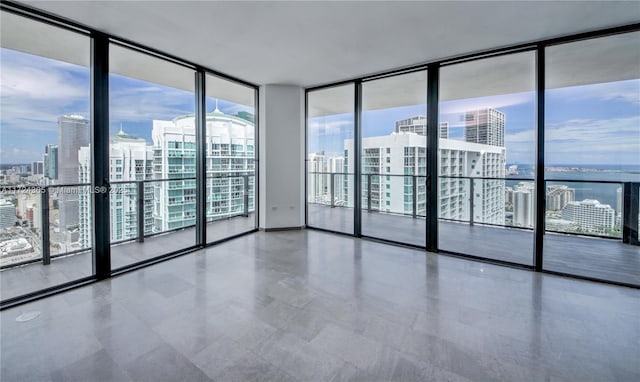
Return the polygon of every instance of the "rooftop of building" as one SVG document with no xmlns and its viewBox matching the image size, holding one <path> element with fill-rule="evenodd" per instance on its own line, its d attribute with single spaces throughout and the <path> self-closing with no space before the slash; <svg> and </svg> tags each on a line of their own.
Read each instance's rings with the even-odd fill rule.
<svg viewBox="0 0 640 382">
<path fill-rule="evenodd" d="M 118 142 L 139 142 L 146 143 L 145 139 L 140 137 L 132 136 L 125 132 L 122 126 L 121 125 L 119 132 L 115 135 L 110 138 L 111 142 L 115 143 Z"/>
<path fill-rule="evenodd" d="M 581 201 L 573 201 L 569 202 L 569 204 L 576 205 L 591 205 L 596 207 L 597 208 L 610 208 L 612 207 L 608 204 L 604 204 L 600 203 L 600 201 L 593 199 L 585 199 Z"/>
<path fill-rule="evenodd" d="M 83 115 L 75 113 L 71 113 L 73 114 L 67 114 L 60 117 L 60 119 L 71 119 L 81 121 L 88 121 L 88 119 L 83 116 Z"/>
<path fill-rule="evenodd" d="M 254 118 L 253 114 L 240 112 L 235 115 L 226 114 L 220 110 L 216 107 L 213 111 L 206 114 L 207 120 L 218 118 L 238 121 L 239 122 L 253 126 L 255 122 L 249 118 Z M 195 118 L 195 114 L 190 113 L 175 117 L 172 121 L 176 122 L 183 119 L 191 119 Z"/>
</svg>

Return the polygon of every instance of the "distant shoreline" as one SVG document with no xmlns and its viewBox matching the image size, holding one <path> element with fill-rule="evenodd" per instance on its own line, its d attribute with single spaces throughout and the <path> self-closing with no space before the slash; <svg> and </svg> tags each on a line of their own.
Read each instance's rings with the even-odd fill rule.
<svg viewBox="0 0 640 382">
<path fill-rule="evenodd" d="M 635 170 L 613 169 L 592 168 L 576 167 L 546 167 L 544 171 L 555 172 L 621 172 L 635 174 L 640 174 L 640 170 Z"/>
</svg>

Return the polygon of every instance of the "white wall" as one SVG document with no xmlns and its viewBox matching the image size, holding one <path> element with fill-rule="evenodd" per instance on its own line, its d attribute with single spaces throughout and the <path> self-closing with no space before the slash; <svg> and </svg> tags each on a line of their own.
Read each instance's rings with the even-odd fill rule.
<svg viewBox="0 0 640 382">
<path fill-rule="evenodd" d="M 259 182 L 260 212 L 259 228 L 264 229 L 292 228 L 304 226 L 304 153 L 305 149 L 304 140 L 304 91 L 301 87 L 284 85 L 264 85 L 260 87 L 259 110 L 259 160 L 260 178 Z"/>
</svg>

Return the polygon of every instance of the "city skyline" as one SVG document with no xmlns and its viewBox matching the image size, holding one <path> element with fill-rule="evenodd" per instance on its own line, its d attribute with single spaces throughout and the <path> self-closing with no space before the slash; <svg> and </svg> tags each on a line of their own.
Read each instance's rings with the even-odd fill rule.
<svg viewBox="0 0 640 382">
<path fill-rule="evenodd" d="M 640 115 L 636 112 L 640 106 L 640 79 L 608 83 L 594 84 L 547 90 L 545 142 L 546 161 L 548 165 L 640 165 Z M 498 109 L 507 115 L 507 127 L 505 133 L 505 144 L 509 152 L 507 163 L 535 164 L 535 92 L 528 92 L 441 102 L 439 122 L 449 122 L 450 139 L 463 139 L 464 111 L 488 106 Z M 351 113 L 310 118 L 309 151 L 339 152 L 336 148 L 334 135 L 340 135 L 346 139 L 352 138 L 352 132 L 344 133 L 345 128 L 353 129 Z M 424 104 L 369 111 L 362 111 L 362 137 L 383 135 L 393 133 L 395 121 L 419 115 L 426 115 L 426 108 Z"/>
<path fill-rule="evenodd" d="M 441 151 L 452 151 L 463 153 L 465 158 L 475 152 L 475 158 L 478 159 L 478 163 L 484 163 L 485 171 L 488 162 L 490 173 L 476 173 L 480 176 L 504 177 L 505 165 L 505 148 L 501 139 L 505 126 L 504 122 L 505 118 L 504 114 L 494 109 L 490 108 L 486 110 L 469 110 L 465 111 L 465 124 L 462 126 L 464 131 L 462 135 L 465 140 L 447 139 L 442 140 Z M 482 193 L 480 189 L 476 190 L 473 204 L 475 204 L 476 208 L 474 218 L 477 222 L 502 225 L 514 224 L 523 227 L 532 227 L 532 218 L 533 200 L 531 190 L 527 190 L 522 186 L 515 189 L 511 210 L 513 212 L 512 223 L 505 220 L 505 204 L 504 200 L 505 194 L 504 190 L 505 188 L 505 183 L 496 183 L 494 188 L 493 186 L 489 189 L 483 188 Z M 619 230 L 614 230 L 614 226 L 615 214 L 611 215 L 613 210 L 608 204 L 602 204 L 597 200 L 585 199 L 581 201 L 571 201 L 570 207 L 576 210 L 570 213 L 574 216 L 569 219 L 569 212 L 563 208 L 561 214 L 547 219 L 548 223 L 556 229 L 572 232 L 575 230 L 583 230 L 581 232 L 603 234 L 616 234 Z M 425 164 L 417 159 L 425 155 L 424 151 L 418 154 L 420 147 L 425 145 L 424 137 L 414 133 L 401 133 L 396 137 L 412 138 L 412 143 L 408 145 L 406 144 L 393 148 L 391 152 L 400 152 L 404 151 L 404 167 L 402 167 L 402 161 L 403 156 L 399 155 L 391 159 L 392 167 L 394 162 L 399 159 L 401 160 L 398 164 L 404 169 L 406 174 L 407 166 L 406 161 L 407 153 L 406 149 L 410 147 L 416 150 L 412 155 L 414 160 L 409 167 L 411 169 L 410 174 L 421 175 L 426 175 Z M 386 211 L 388 212 L 402 208 L 405 214 L 413 208 L 411 204 L 407 204 L 407 194 L 406 185 L 401 182 L 396 185 L 389 183 L 386 188 L 386 198 L 381 197 L 382 193 L 381 184 L 376 184 L 379 188 L 375 191 L 380 194 L 376 198 L 376 208 L 384 208 L 381 204 L 384 201 L 387 207 Z M 448 213 L 446 218 L 457 220 L 464 220 L 467 211 L 464 205 L 464 195 L 447 194 L 447 198 L 451 198 L 452 195 L 457 197 L 451 202 L 443 203 L 454 207 L 454 214 Z M 477 135 L 470 135 L 468 131 L 471 128 L 477 129 L 479 128 L 474 119 L 469 120 L 469 116 L 489 115 L 490 112 L 499 115 L 490 123 L 495 127 L 489 128 L 486 126 L 482 128 L 485 134 L 480 133 L 476 131 Z M 366 149 L 368 143 L 374 143 L 372 147 L 379 151 L 379 147 L 385 146 L 389 146 L 390 142 L 386 142 L 395 137 L 391 135 L 382 135 L 377 137 L 367 137 L 363 139 L 363 148 Z M 599 206 L 593 211 L 604 213 L 603 218 L 607 225 L 593 224 L 586 218 L 592 214 L 590 205 L 595 205 Z M 420 215 L 424 213 L 425 199 L 424 190 L 419 188 L 418 191 L 419 194 L 417 203 L 418 213 Z M 154 120 L 154 131 L 157 124 L 164 123 L 172 124 L 179 120 L 192 120 L 194 116 L 177 116 L 169 121 Z M 479 137 L 483 136 L 487 139 L 492 139 L 488 134 L 492 129 L 496 129 L 497 137 L 501 137 L 492 143 L 478 141 Z M 442 187 L 442 191 L 446 189 L 450 192 L 465 188 L 462 183 Z M 457 154 L 446 160 L 452 161 L 452 169 L 456 171 L 460 155 Z M 222 117 L 242 120 L 231 116 L 226 116 L 220 112 L 208 113 L 208 117 Z M 147 147 L 144 139 L 138 139 L 144 149 L 143 151 L 156 146 L 154 134 L 154 145 Z M 72 116 L 60 116 L 59 121 L 71 119 L 74 124 L 78 123 L 74 119 L 79 119 Z M 126 235 L 115 236 L 115 239 L 131 239 L 135 237 L 128 234 Z M 404 198 L 396 198 L 391 196 L 391 194 L 398 194 L 404 188 Z M 492 151 L 491 147 L 495 147 L 495 158 L 490 158 L 484 159 L 485 155 L 490 155 Z M 353 192 L 349 190 L 345 182 L 344 190 L 344 195 L 351 195 Z M 135 228 L 121 226 L 117 229 L 118 233 L 123 228 L 127 231 Z M 127 136 L 122 130 L 115 136 L 121 138 Z M 475 160 L 463 166 L 473 169 Z M 170 213 L 164 211 L 160 216 L 172 218 Z M 331 158 L 322 157 L 322 166 L 324 166 L 325 161 L 330 162 Z M 83 242 L 88 243 L 91 239 L 85 233 Z M 183 128 L 188 125 L 184 125 L 180 130 L 179 135 L 183 137 L 184 133 Z M 374 138 L 382 139 L 382 141 L 376 143 L 372 142 Z M 389 204 L 393 201 L 403 202 L 398 205 Z M 60 224 L 63 222 L 62 213 L 62 208 L 60 211 Z M 210 166 L 215 170 L 215 159 Z M 206 147 L 216 147 L 209 142 Z M 242 201 L 238 198 L 239 204 L 236 206 L 241 207 Z M 181 212 L 188 213 L 193 211 L 188 209 Z M 389 149 L 386 150 L 387 156 L 391 156 Z M 347 139 L 344 143 L 345 151 L 347 148 Z M 351 160 L 353 153 L 347 155 Z M 115 218 L 111 222 L 116 222 L 120 220 Z M 84 167 L 87 167 L 88 159 L 85 162 Z M 345 165 L 350 162 L 343 159 Z M 193 121 L 190 128 L 193 132 Z M 389 167 L 387 167 L 386 173 L 390 172 Z M 439 201 L 443 204 L 442 195 Z M 381 157 L 378 163 L 383 163 Z M 165 226 L 162 231 L 169 229 Z M 191 141 L 196 138 L 192 135 Z M 381 152 L 375 155 L 382 156 Z M 450 175 L 462 175 L 460 174 L 450 174 L 446 173 Z M 161 195 L 167 193 L 160 191 Z M 243 120 L 245 124 L 250 122 Z M 388 158 L 386 163 L 390 163 Z M 85 219 L 89 216 L 85 214 Z M 396 123 L 392 124 L 395 128 Z M 72 242 L 77 241 L 73 238 Z M 228 194 L 231 195 L 231 189 Z M 181 228 L 184 225 L 180 223 Z M 354 166 L 351 162 L 350 166 Z M 84 123 L 85 127 L 88 124 Z M 469 160 L 473 159 L 470 156 Z M 491 194 L 486 193 L 491 191 Z M 81 239 L 84 236 L 80 235 Z M 484 206 L 491 206 L 489 208 Z M 77 234 L 79 232 L 73 231 Z M 219 137 L 219 135 L 214 136 Z M 83 225 L 88 226 L 88 224 Z"/>
<path fill-rule="evenodd" d="M 438 156 L 438 218 L 446 220 L 463 221 L 531 229 L 535 226 L 535 198 L 536 186 L 534 182 L 506 178 L 506 149 L 504 145 L 505 115 L 493 107 L 465 111 L 462 139 L 449 139 L 448 126 L 440 126 Z M 362 203 L 366 209 L 401 215 L 426 216 L 426 187 L 420 179 L 425 179 L 427 174 L 425 128 L 427 119 L 419 116 L 395 122 L 395 133 L 362 138 L 361 154 L 362 178 Z M 622 187 L 615 186 L 615 204 L 601 203 L 601 192 L 587 186 L 589 196 L 576 201 L 576 195 L 582 194 L 581 185 L 573 183 L 568 186 L 551 182 L 546 185 L 546 222 L 548 230 L 615 236 L 620 236 L 621 198 Z M 344 144 L 344 156 L 327 156 L 322 151 L 309 153 L 307 164 L 308 178 L 307 201 L 311 203 L 353 207 L 354 182 L 340 173 L 354 173 L 354 139 L 345 139 Z M 338 161 L 344 162 L 344 168 L 333 168 L 329 164 Z M 487 177 L 493 179 L 469 182 L 458 177 L 473 179 Z M 494 178 L 505 178 L 501 182 Z"/>
<path fill-rule="evenodd" d="M 78 114 L 89 119 L 89 94 L 90 75 L 89 68 L 5 48 L 1 48 L 2 79 L 1 84 L 2 106 L 2 119 L 0 123 L 0 164 L 30 163 L 42 159 L 42 150 L 48 144 L 57 144 L 57 120 L 61 115 Z M 109 136 L 115 135 L 122 127 L 129 134 L 151 142 L 151 131 L 154 118 L 168 120 L 184 115 L 195 113 L 195 95 L 191 92 L 110 73 L 110 109 Z M 232 115 L 242 111 L 253 112 L 254 108 L 224 100 L 207 97 L 207 112 L 214 112 L 216 105 L 223 113 Z"/>
<path fill-rule="evenodd" d="M 640 163 L 640 118 L 637 111 L 640 106 L 640 80 L 629 80 L 546 90 L 546 162 L 550 165 L 600 164 L 605 165 L 619 164 L 634 165 Z M 77 113 L 89 117 L 89 68 L 2 48 L 2 119 L 0 129 L 2 145 L 0 164 L 30 163 L 41 159 L 41 148 L 48 144 L 55 144 L 56 120 L 60 115 Z M 151 121 L 155 118 L 166 119 L 194 112 L 194 93 L 117 75 L 111 74 L 111 107 L 110 134 L 116 134 L 122 124 L 130 134 L 150 140 Z M 464 110 L 487 106 L 499 109 L 507 115 L 506 147 L 509 151 L 508 163 L 533 164 L 535 140 L 535 92 L 513 94 L 440 102 L 440 121 L 450 123 L 450 138 L 455 139 L 461 125 L 460 113 Z M 363 137 L 380 135 L 380 132 L 394 128 L 391 122 L 415 115 L 426 115 L 425 105 L 410 105 L 396 108 L 363 112 Z M 310 133 L 326 130 L 323 140 L 332 141 L 330 137 L 352 125 L 350 114 L 309 119 Z M 248 107 L 220 99 L 218 103 L 219 109 L 227 114 L 252 110 Z M 331 147 L 314 147 L 314 142 L 310 139 L 309 151 L 333 152 Z M 214 104 L 208 101 L 207 112 L 214 111 Z M 337 141 L 353 138 L 347 134 Z"/>
<path fill-rule="evenodd" d="M 191 178 L 195 176 L 195 116 L 185 115 L 165 120 L 153 119 L 152 142 L 131 136 L 121 130 L 109 138 L 109 181 L 113 183 L 116 191 L 110 195 L 110 236 L 112 241 L 117 242 L 137 239 L 140 234 L 151 235 L 188 227 L 195 224 L 196 207 L 195 196 L 195 181 Z M 207 114 L 206 156 L 207 160 L 207 195 L 205 208 L 208 222 L 242 215 L 246 217 L 255 211 L 255 155 L 254 123 L 247 118 L 224 114 L 217 110 Z M 69 157 L 74 152 L 79 161 L 75 164 L 68 158 L 63 163 L 57 162 L 53 169 L 61 177 L 45 179 L 44 168 L 37 169 L 35 174 L 28 164 L 5 171 L 0 175 L 12 178 L 6 184 L 24 185 L 36 183 L 51 187 L 60 184 L 90 183 L 91 173 L 90 145 L 86 140 L 88 121 L 76 115 L 59 117 L 59 133 L 61 137 L 60 153 Z M 64 251 L 90 248 L 92 241 L 92 218 L 91 195 L 86 188 L 78 188 L 79 193 L 51 193 L 52 205 L 49 227 L 53 229 L 50 242 Z M 29 247 L 10 251 L 12 255 L 39 254 L 37 236 L 42 228 L 40 204 L 40 194 L 9 191 L 0 198 L 0 204 L 8 206 L 2 210 L 0 234 L 13 235 L 4 229 L 20 229 L 29 227 Z M 139 181 L 144 181 L 143 211 L 144 217 L 142 234 L 136 213 L 139 203 L 137 189 Z M 10 257 L 20 262 L 24 257 Z"/>
</svg>

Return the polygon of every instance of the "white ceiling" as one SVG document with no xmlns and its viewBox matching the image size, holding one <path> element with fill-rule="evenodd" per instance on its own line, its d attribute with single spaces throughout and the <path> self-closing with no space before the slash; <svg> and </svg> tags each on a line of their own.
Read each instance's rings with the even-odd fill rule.
<svg viewBox="0 0 640 382">
<path fill-rule="evenodd" d="M 128 39 L 187 60 L 256 84 L 292 84 L 308 87 L 473 52 L 564 35 L 633 23 L 640 21 L 640 5 L 637 1 L 491 2 L 437 2 L 433 1 L 391 2 L 376 1 L 328 2 L 304 1 L 297 2 L 147 1 L 22 1 L 27 4 L 64 17 L 113 35 Z"/>
</svg>

